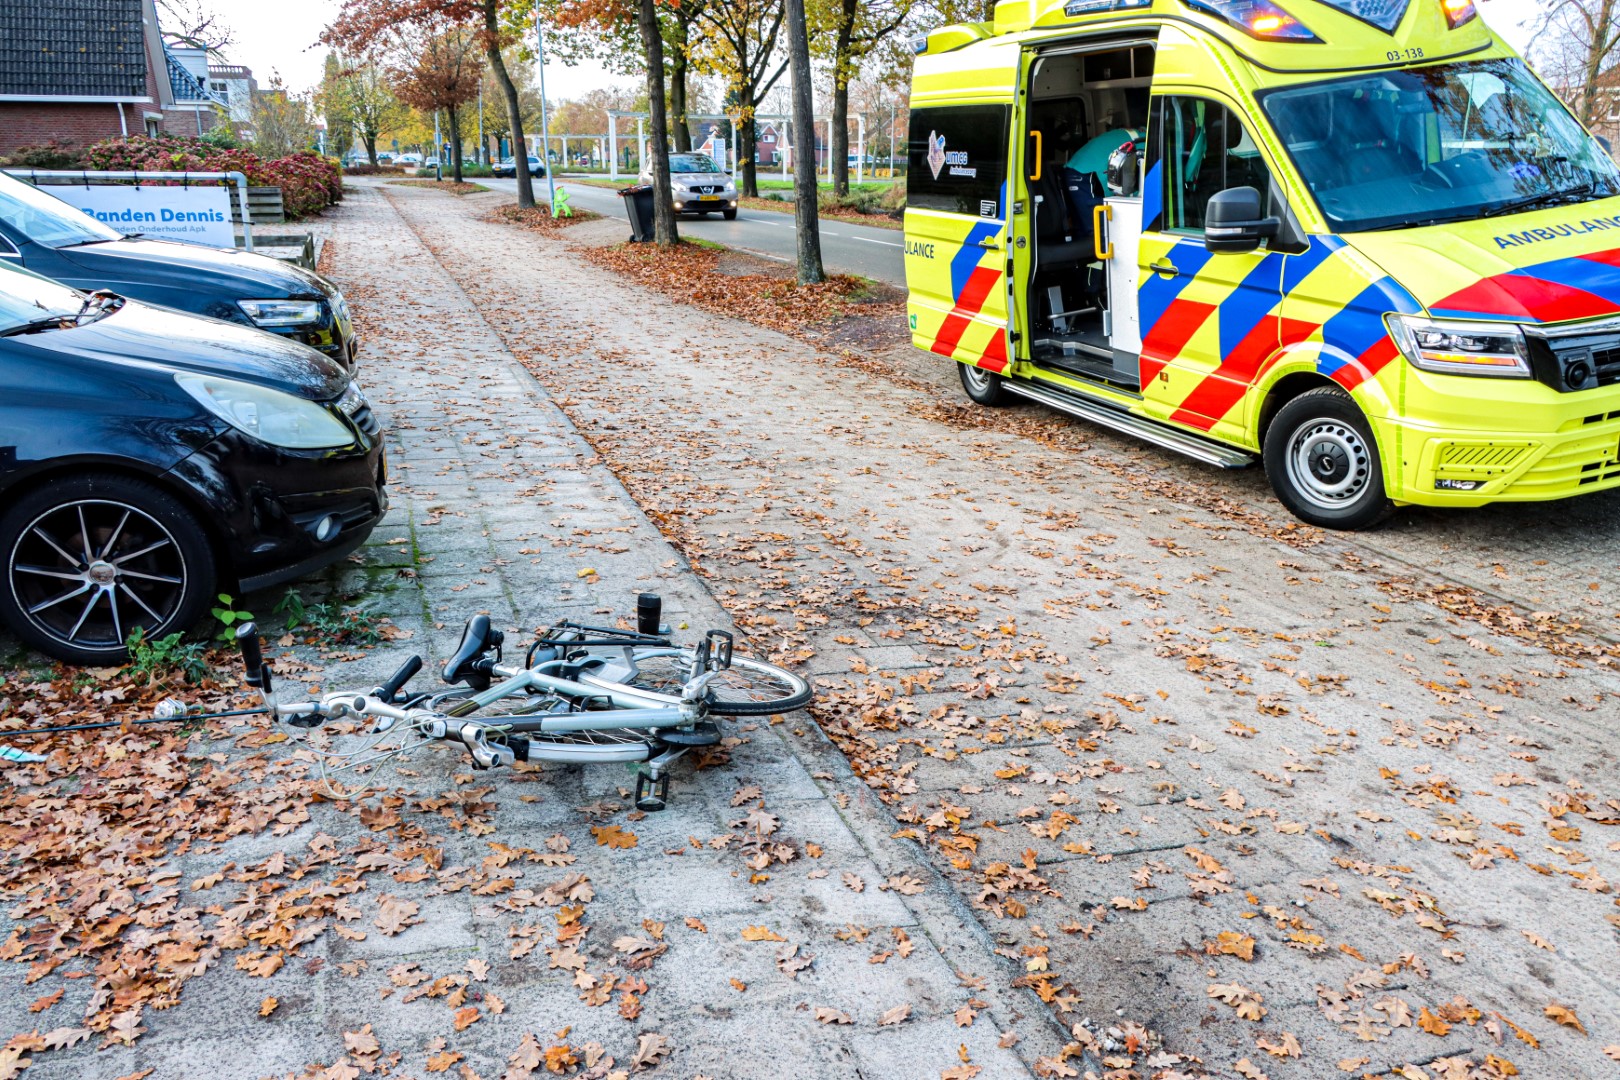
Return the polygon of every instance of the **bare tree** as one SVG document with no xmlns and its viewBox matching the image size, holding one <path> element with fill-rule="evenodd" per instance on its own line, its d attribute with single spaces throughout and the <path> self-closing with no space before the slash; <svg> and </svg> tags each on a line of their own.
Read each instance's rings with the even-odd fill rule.
<svg viewBox="0 0 1620 1080">
<path fill-rule="evenodd" d="M 1614 86 L 1605 86 L 1605 77 L 1620 59 L 1620 0 L 1549 0 L 1536 24 L 1532 54 L 1542 72 L 1589 129 L 1607 118 L 1605 89 L 1613 92 Z"/>
<path fill-rule="evenodd" d="M 237 43 L 235 33 L 229 24 L 219 13 L 211 0 L 157 0 L 159 19 L 165 37 L 192 47 L 213 50 L 227 49 Z"/>
</svg>

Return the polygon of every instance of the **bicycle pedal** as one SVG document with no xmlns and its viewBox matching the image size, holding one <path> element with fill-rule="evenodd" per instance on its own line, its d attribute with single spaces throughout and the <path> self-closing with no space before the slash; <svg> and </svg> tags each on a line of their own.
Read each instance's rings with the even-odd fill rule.
<svg viewBox="0 0 1620 1080">
<path fill-rule="evenodd" d="M 669 793 L 669 775 L 665 773 L 654 780 L 644 773 L 637 773 L 634 800 L 637 809 L 643 812 L 657 812 L 666 809 Z"/>
<path fill-rule="evenodd" d="M 676 728 L 658 729 L 655 733 L 660 740 L 669 745 L 687 748 L 698 748 L 716 745 L 721 741 L 722 736 L 718 725 L 711 720 L 703 720 L 689 729 Z"/>
<path fill-rule="evenodd" d="M 530 739 L 508 735 L 505 745 L 512 751 L 516 761 L 527 763 L 530 759 Z"/>
</svg>

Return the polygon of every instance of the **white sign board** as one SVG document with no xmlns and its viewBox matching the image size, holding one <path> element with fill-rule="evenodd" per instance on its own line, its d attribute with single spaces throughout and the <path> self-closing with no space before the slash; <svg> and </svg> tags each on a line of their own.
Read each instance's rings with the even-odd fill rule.
<svg viewBox="0 0 1620 1080">
<path fill-rule="evenodd" d="M 48 186 L 43 189 L 113 228 L 125 233 L 138 233 L 155 238 L 187 241 L 222 248 L 234 248 L 230 190 L 220 186 L 178 186 L 107 184 L 99 185 Z"/>
</svg>

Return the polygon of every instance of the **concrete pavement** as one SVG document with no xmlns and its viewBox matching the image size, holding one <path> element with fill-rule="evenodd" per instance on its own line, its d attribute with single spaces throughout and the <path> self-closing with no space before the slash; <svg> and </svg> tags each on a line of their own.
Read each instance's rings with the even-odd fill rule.
<svg viewBox="0 0 1620 1080">
<path fill-rule="evenodd" d="M 824 264 L 831 272 L 856 274 L 897 286 L 904 286 L 903 244 L 901 232 L 827 219 L 820 229 Z M 726 221 L 717 214 L 704 218 L 683 215 L 678 226 L 684 235 L 709 240 L 778 261 L 791 263 L 795 256 L 795 227 L 793 214 L 741 209 L 735 221 Z M 565 186 L 573 204 L 625 221 L 623 201 L 613 190 L 575 182 L 560 176 L 558 183 Z M 516 180 L 482 178 L 475 182 L 515 197 Z"/>
<path fill-rule="evenodd" d="M 947 367 L 825 355 L 803 342 L 704 314 L 600 275 L 568 248 L 609 238 L 588 225 L 557 241 L 475 220 L 476 204 L 396 198 L 404 216 L 694 565 L 741 626 L 817 675 L 817 719 L 994 934 L 1007 982 L 1031 986 L 1116 1069 L 1124 1057 L 1143 1075 L 1217 1074 L 1605 1077 L 1620 1041 L 1613 881 L 1620 875 L 1620 772 L 1614 751 L 1615 655 L 1600 642 L 1586 653 L 1428 596 L 1441 579 L 1418 570 L 1415 594 L 1392 586 L 1378 552 L 1408 550 L 1406 530 L 1347 541 L 1296 528 L 1263 492 L 1036 409 L 979 410 L 963 404 Z M 1537 596 L 1616 595 L 1613 556 L 1584 553 L 1591 575 L 1574 576 L 1541 550 L 1567 538 L 1546 507 L 1499 559 L 1504 584 L 1529 583 L 1515 617 L 1528 622 Z"/>
</svg>

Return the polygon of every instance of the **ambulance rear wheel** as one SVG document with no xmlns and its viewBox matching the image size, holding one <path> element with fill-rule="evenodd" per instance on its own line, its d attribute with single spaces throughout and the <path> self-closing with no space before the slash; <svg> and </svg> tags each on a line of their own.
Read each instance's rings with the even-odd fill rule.
<svg viewBox="0 0 1620 1080">
<path fill-rule="evenodd" d="M 994 407 L 1008 404 L 1009 396 L 1003 385 L 1002 377 L 994 373 L 970 364 L 959 363 L 958 368 L 961 381 L 965 391 L 971 400 L 983 406 Z"/>
<path fill-rule="evenodd" d="M 1299 519 L 1322 528 L 1353 530 L 1369 528 L 1386 518 L 1394 508 L 1385 493 L 1377 444 L 1370 427 L 1350 395 L 1335 387 L 1320 387 L 1296 397 L 1281 408 L 1266 432 L 1263 458 L 1267 475 L 1279 500 Z"/>
</svg>

